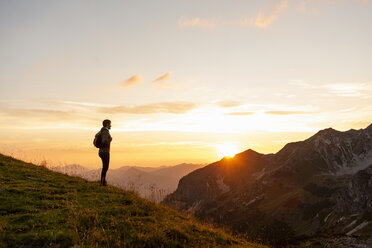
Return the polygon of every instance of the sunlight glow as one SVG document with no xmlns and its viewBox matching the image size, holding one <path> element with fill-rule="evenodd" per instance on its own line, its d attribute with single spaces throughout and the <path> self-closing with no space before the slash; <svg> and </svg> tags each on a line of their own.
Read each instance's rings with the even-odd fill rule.
<svg viewBox="0 0 372 248">
<path fill-rule="evenodd" d="M 238 153 L 240 152 L 237 145 L 233 143 L 223 143 L 216 145 L 216 147 L 217 151 L 220 157 L 233 157 Z"/>
</svg>

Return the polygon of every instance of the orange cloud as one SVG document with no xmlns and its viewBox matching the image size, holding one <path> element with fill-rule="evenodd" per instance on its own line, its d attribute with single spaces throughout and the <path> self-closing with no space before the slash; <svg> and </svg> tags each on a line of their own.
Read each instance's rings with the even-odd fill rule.
<svg viewBox="0 0 372 248">
<path fill-rule="evenodd" d="M 280 0 L 282 1 L 268 12 L 270 13 L 266 16 L 265 17 L 262 11 L 260 11 L 255 19 L 254 24 L 255 26 L 260 28 L 264 28 L 271 24 L 277 17 L 280 12 L 283 11 L 288 4 L 288 0 Z"/>
<path fill-rule="evenodd" d="M 162 102 L 158 103 L 154 103 L 150 104 L 133 106 L 134 105 L 126 105 L 111 107 L 100 108 L 101 112 L 107 113 L 118 114 L 146 114 L 165 113 L 180 114 L 185 113 L 197 107 L 196 103 L 186 102 Z"/>
<path fill-rule="evenodd" d="M 182 16 L 178 19 L 178 23 L 179 27 L 183 28 L 186 27 L 193 27 L 206 28 L 210 28 L 216 26 L 216 19 L 208 19 L 196 17 L 191 19 L 187 19 L 186 17 Z"/>
<path fill-rule="evenodd" d="M 366 83 L 339 83 L 335 84 L 328 84 L 323 86 L 323 88 L 327 89 L 329 92 L 339 96 L 361 96 L 370 95 L 370 92 L 372 88 Z"/>
<path fill-rule="evenodd" d="M 159 82 L 164 81 L 170 78 L 172 73 L 171 72 L 167 72 L 167 73 L 159 77 L 152 82 Z"/>
<path fill-rule="evenodd" d="M 183 28 L 192 27 L 204 28 L 225 27 L 237 26 L 240 27 L 255 27 L 264 28 L 271 24 L 277 18 L 279 13 L 285 9 L 288 4 L 288 0 L 281 0 L 279 4 L 272 6 L 268 10 L 264 11 L 269 13 L 265 16 L 262 10 L 258 13 L 256 17 L 253 18 L 248 16 L 244 16 L 240 18 L 235 18 L 231 20 L 218 20 L 215 18 L 203 18 L 197 17 L 189 19 L 183 16 L 178 19 L 178 23 L 179 27 Z"/>
<path fill-rule="evenodd" d="M 221 101 L 216 103 L 219 107 L 226 108 L 236 107 L 240 105 L 241 105 L 241 103 L 236 101 Z"/>
<path fill-rule="evenodd" d="M 338 83 L 326 84 L 320 85 L 312 84 L 302 81 L 294 81 L 290 84 L 297 86 L 310 90 L 321 90 L 322 92 L 329 93 L 339 96 L 344 97 L 358 97 L 356 96 L 366 97 L 370 96 L 372 92 L 371 82 L 359 83 Z"/>
<path fill-rule="evenodd" d="M 274 115 L 288 115 L 303 114 L 310 114 L 313 112 L 299 111 L 267 111 L 264 113 Z"/>
<path fill-rule="evenodd" d="M 121 85 L 125 87 L 128 87 L 133 86 L 139 84 L 142 80 L 142 79 L 141 75 L 137 75 L 139 74 L 135 75 L 125 80 Z"/>
<path fill-rule="evenodd" d="M 40 122 L 58 122 L 66 120 L 78 120 L 80 117 L 76 114 L 79 114 L 75 111 L 64 111 L 52 109 L 30 109 L 22 108 L 24 109 L 16 108 L 3 108 L 1 109 L 0 110 L 0 114 L 5 118 L 13 118 L 25 120 L 36 120 Z"/>
<path fill-rule="evenodd" d="M 158 84 L 160 90 L 161 89 L 166 89 L 173 88 L 177 85 L 176 84 L 167 82 L 167 80 L 171 77 L 172 73 L 170 72 L 165 73 L 167 74 L 162 75 L 154 80 L 152 81 Z"/>
</svg>

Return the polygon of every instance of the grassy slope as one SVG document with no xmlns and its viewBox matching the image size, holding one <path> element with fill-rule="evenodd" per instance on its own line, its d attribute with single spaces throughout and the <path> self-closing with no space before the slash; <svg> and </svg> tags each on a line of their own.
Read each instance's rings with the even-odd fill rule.
<svg viewBox="0 0 372 248">
<path fill-rule="evenodd" d="M 100 187 L 97 182 L 89 182 L 83 179 L 52 172 L 42 167 L 20 161 L 0 154 L 0 247 L 70 247 L 75 245 L 82 247 L 265 247 L 249 243 L 241 239 L 234 238 L 220 229 L 216 229 L 199 223 L 194 219 L 183 215 L 167 207 L 144 200 L 134 193 L 126 191 L 113 187 Z"/>
</svg>

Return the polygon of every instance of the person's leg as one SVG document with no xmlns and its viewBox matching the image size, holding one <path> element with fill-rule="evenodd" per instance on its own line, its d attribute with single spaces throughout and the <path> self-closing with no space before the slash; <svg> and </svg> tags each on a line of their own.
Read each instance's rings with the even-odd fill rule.
<svg viewBox="0 0 372 248">
<path fill-rule="evenodd" d="M 99 153 L 99 155 L 102 161 L 102 165 L 101 178 L 101 182 L 100 184 L 101 186 L 105 184 L 105 178 L 108 167 L 108 162 L 107 153 Z"/>
<path fill-rule="evenodd" d="M 100 153 L 100 156 L 102 160 L 102 164 L 101 181 L 101 185 L 107 185 L 106 180 L 106 175 L 109 165 L 109 160 L 110 156 L 109 155 L 111 154 L 107 153 Z"/>
<path fill-rule="evenodd" d="M 106 157 L 104 174 L 103 181 L 105 187 L 107 185 L 106 176 L 109 166 L 110 154 L 111 153 L 106 153 Z"/>
<path fill-rule="evenodd" d="M 103 153 L 99 153 L 99 157 L 101 158 L 102 162 L 102 166 L 101 177 L 100 184 L 102 187 L 103 183 L 103 170 L 105 162 L 103 161 L 105 161 Z"/>
</svg>

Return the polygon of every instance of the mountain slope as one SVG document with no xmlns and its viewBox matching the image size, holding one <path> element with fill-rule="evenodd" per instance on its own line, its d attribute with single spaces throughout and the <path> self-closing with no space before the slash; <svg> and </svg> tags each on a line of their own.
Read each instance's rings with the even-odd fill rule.
<svg viewBox="0 0 372 248">
<path fill-rule="evenodd" d="M 331 129 L 322 130 L 305 141 L 289 143 L 277 153 L 265 155 L 251 150 L 238 154 L 232 159 L 226 158 L 197 170 L 182 178 L 176 191 L 164 200 L 165 204 L 194 213 L 197 217 L 230 226 L 237 232 L 246 234 L 250 237 L 265 240 L 277 246 L 284 245 L 302 237 L 312 237 L 336 235 L 351 235 L 358 236 L 362 243 L 372 232 L 372 124 L 365 129 L 342 132 Z M 365 242 L 372 244 L 372 240 Z"/>
<path fill-rule="evenodd" d="M 144 198 L 158 203 L 167 195 L 176 190 L 180 178 L 186 175 L 192 171 L 203 166 L 199 164 L 187 164 L 185 163 L 173 166 L 163 166 L 155 168 L 149 167 L 127 166 L 121 167 L 117 169 L 109 169 L 107 176 L 107 180 L 111 185 L 119 187 L 123 189 L 134 191 L 139 194 Z M 64 166 L 50 167 L 51 170 L 73 176 L 78 176 L 91 181 L 95 181 L 100 180 L 101 169 L 89 169 L 79 165 L 73 164 Z"/>
<path fill-rule="evenodd" d="M 80 247 L 262 247 L 231 236 L 221 230 L 201 225 L 196 221 L 164 206 L 156 204 L 138 197 L 135 193 L 122 190 L 111 186 L 105 187 L 100 187 L 97 182 L 89 182 L 83 179 L 69 176 L 54 172 L 42 167 L 20 161 L 0 154 L 0 247 L 70 247 L 76 245 Z"/>
</svg>

